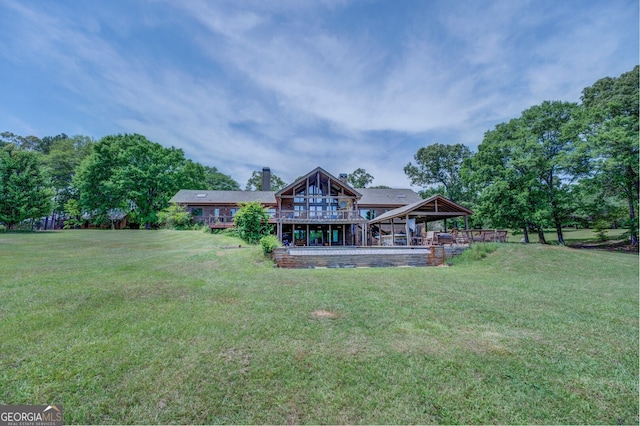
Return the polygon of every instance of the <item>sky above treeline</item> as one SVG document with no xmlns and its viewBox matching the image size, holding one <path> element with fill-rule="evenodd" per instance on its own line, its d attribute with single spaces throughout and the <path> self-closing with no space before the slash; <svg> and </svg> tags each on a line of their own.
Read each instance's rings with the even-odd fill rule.
<svg viewBox="0 0 640 426">
<path fill-rule="evenodd" d="M 362 168 L 374 176 L 373 186 L 411 187 L 403 169 L 420 147 L 435 143 L 463 143 L 475 151 L 485 132 L 546 100 L 579 102 L 582 89 L 607 76 L 614 77 L 631 70 L 639 62 L 638 0 L 361 0 L 230 0 L 108 0 L 100 1 L 0 0 L 0 130 L 24 136 L 85 135 L 95 138 L 121 133 L 141 133 L 154 142 L 183 149 L 187 157 L 231 175 L 243 188 L 252 171 L 267 166 L 288 183 L 318 166 L 336 175 Z"/>
</svg>

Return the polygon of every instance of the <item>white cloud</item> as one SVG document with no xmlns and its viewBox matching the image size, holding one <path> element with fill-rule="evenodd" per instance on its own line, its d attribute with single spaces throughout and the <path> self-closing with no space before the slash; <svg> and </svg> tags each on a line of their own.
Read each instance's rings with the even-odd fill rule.
<svg viewBox="0 0 640 426">
<path fill-rule="evenodd" d="M 213 2 L 195 1 L 182 2 L 165 1 L 139 5 L 126 15 L 107 4 L 86 4 L 80 12 L 72 5 L 49 3 L 41 10 L 27 3 L 6 1 L 1 5 L 21 20 L 0 37 L 0 57 L 10 65 L 32 63 L 52 87 L 65 91 L 80 104 L 64 106 L 68 121 L 63 124 L 77 129 L 79 122 L 98 122 L 107 133 L 138 132 L 157 142 L 183 148 L 189 157 L 232 175 L 243 186 L 253 170 L 266 166 L 288 181 L 319 165 L 334 173 L 350 172 L 361 166 L 375 177 L 374 185 L 409 186 L 402 169 L 419 147 L 431 142 L 462 143 L 475 147 L 495 124 L 519 115 L 521 111 L 546 99 L 577 100 L 582 89 L 599 78 L 630 70 L 637 61 L 637 53 L 626 62 L 620 59 L 632 37 L 628 35 L 627 0 L 604 4 L 508 1 L 479 2 L 399 3 L 398 8 L 416 8 L 389 38 L 363 20 L 352 26 L 332 26 L 329 22 L 359 4 L 348 2 Z M 1 118 L 0 124 L 29 123 L 30 118 L 15 115 Z M 170 56 L 158 59 L 141 43 L 145 35 L 156 50 Z M 157 46 L 153 35 L 165 34 L 176 46 Z M 372 2 L 370 10 L 378 12 L 389 4 Z M 188 50 L 190 62 L 183 64 L 182 52 L 170 48 Z M 37 123 L 18 127 L 38 129 Z"/>
</svg>

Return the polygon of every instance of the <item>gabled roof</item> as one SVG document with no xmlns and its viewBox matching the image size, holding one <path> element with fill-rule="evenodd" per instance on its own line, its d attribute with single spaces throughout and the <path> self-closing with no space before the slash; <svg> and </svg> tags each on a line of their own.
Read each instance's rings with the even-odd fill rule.
<svg viewBox="0 0 640 426">
<path fill-rule="evenodd" d="M 170 202 L 194 204 L 236 204 L 240 202 L 247 202 L 258 201 L 266 205 L 276 205 L 275 191 L 236 191 L 214 190 L 181 190 L 171 198 Z"/>
<path fill-rule="evenodd" d="M 358 188 L 357 190 L 362 194 L 362 198 L 358 202 L 359 206 L 375 205 L 376 206 L 397 206 L 415 203 L 424 200 L 416 192 L 410 189 L 392 189 L 370 188 Z"/>
<path fill-rule="evenodd" d="M 438 194 L 429 198 L 391 210 L 369 221 L 370 224 L 377 223 L 399 217 L 406 217 L 407 215 L 417 217 L 423 217 L 427 221 L 432 221 L 474 214 L 471 210 L 464 207 Z"/>
<path fill-rule="evenodd" d="M 327 177 L 331 179 L 332 183 L 340 187 L 345 189 L 354 196 L 359 199 L 363 195 L 357 191 L 349 185 L 320 167 L 317 167 L 311 171 L 302 177 L 301 177 L 281 190 L 275 193 L 275 197 L 280 197 L 284 194 L 292 190 L 308 178 L 318 173 L 319 172 Z"/>
</svg>

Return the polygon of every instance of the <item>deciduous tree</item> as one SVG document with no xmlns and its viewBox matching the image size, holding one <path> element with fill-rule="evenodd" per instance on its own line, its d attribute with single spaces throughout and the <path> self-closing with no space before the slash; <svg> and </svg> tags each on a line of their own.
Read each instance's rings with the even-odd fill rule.
<svg viewBox="0 0 640 426">
<path fill-rule="evenodd" d="M 347 180 L 348 184 L 355 188 L 365 188 L 373 182 L 374 178 L 371 174 L 367 173 L 365 169 L 361 168 L 358 168 L 351 173 L 347 175 Z"/>
<path fill-rule="evenodd" d="M 97 219 L 113 216 L 110 212 L 127 211 L 135 221 L 148 227 L 157 222 L 157 212 L 167 207 L 169 199 L 180 189 L 196 189 L 188 186 L 202 187 L 204 177 L 203 168 L 185 159 L 182 149 L 166 148 L 159 144 L 148 141 L 144 136 L 136 134 L 125 134 L 104 137 L 95 145 L 92 153 L 81 165 L 74 179 L 74 183 L 80 194 L 80 204 L 84 211 L 92 213 Z"/>
<path fill-rule="evenodd" d="M 586 111 L 588 145 L 593 157 L 593 164 L 598 175 L 594 183 L 606 181 L 606 186 L 593 185 L 592 188 L 602 188 L 605 194 L 618 196 L 627 202 L 632 244 L 638 244 L 637 212 L 640 190 L 639 166 L 640 162 L 639 139 L 640 120 L 639 67 L 637 66 L 631 71 L 623 74 L 617 78 L 607 77 L 599 80 L 592 86 L 585 88 L 581 98 Z"/>
<path fill-rule="evenodd" d="M 204 166 L 205 171 L 206 187 L 202 189 L 217 190 L 241 190 L 240 186 L 230 175 L 226 175 L 221 172 L 215 167 Z"/>
<path fill-rule="evenodd" d="M 10 230 L 17 224 L 28 219 L 36 219 L 48 215 L 51 208 L 51 198 L 53 193 L 44 175 L 38 153 L 22 150 L 12 144 L 8 144 L 0 149 L 0 222 L 4 222 Z"/>
<path fill-rule="evenodd" d="M 460 174 L 460 170 L 465 160 L 471 157 L 472 154 L 468 147 L 462 144 L 448 145 L 436 143 L 419 149 L 414 156 L 415 164 L 409 163 L 404 167 L 404 171 L 410 180 L 412 185 L 421 186 L 426 192 L 430 188 L 437 185 L 441 185 L 444 190 L 444 196 L 457 202 L 463 201 L 463 184 Z"/>
<path fill-rule="evenodd" d="M 251 176 L 248 180 L 244 190 L 251 191 L 257 191 L 262 189 L 262 181 L 263 171 L 254 171 Z M 278 191 L 282 189 L 288 185 L 279 177 L 271 172 L 270 187 L 271 191 Z"/>
</svg>

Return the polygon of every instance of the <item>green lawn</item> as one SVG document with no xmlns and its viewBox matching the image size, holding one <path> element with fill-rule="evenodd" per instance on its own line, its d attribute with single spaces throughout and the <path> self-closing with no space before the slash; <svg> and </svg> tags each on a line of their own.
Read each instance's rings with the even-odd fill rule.
<svg viewBox="0 0 640 426">
<path fill-rule="evenodd" d="M 638 424 L 639 269 L 637 255 L 552 246 L 505 244 L 481 261 L 456 262 L 453 267 L 291 270 L 277 269 L 262 257 L 259 247 L 238 248 L 239 240 L 198 232 L 144 231 L 68 231 L 51 233 L 0 234 L 0 404 L 63 404 L 65 423 L 189 423 L 325 423 L 340 424 L 383 423 Z"/>
</svg>

